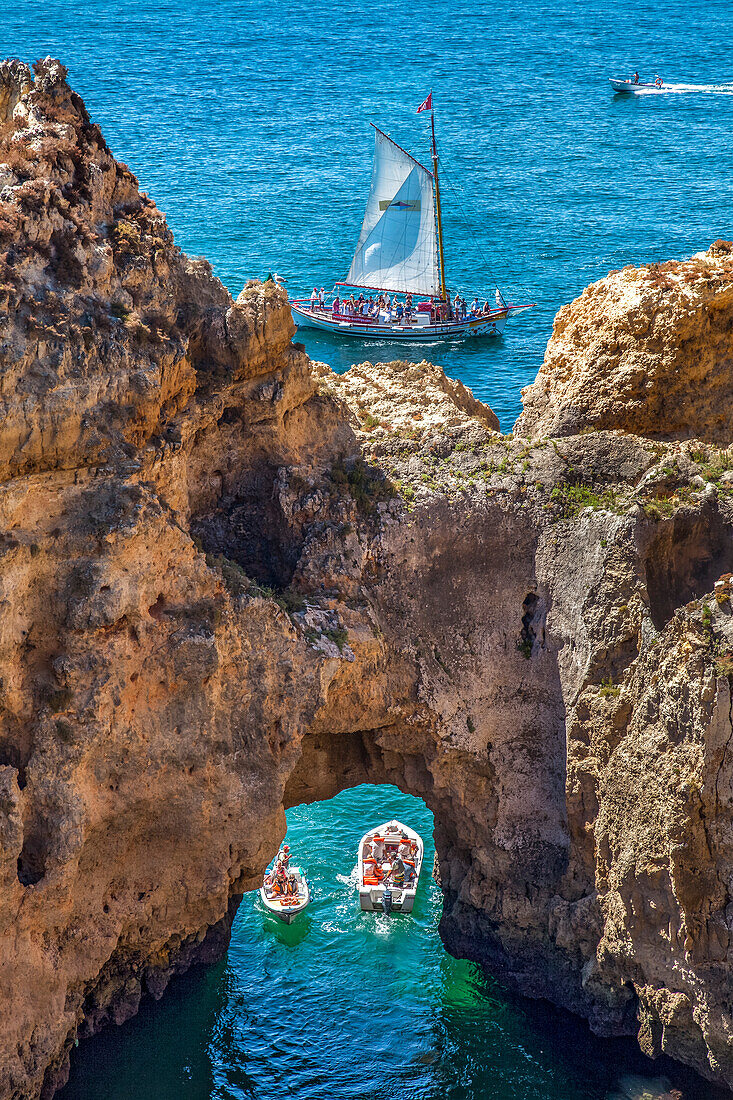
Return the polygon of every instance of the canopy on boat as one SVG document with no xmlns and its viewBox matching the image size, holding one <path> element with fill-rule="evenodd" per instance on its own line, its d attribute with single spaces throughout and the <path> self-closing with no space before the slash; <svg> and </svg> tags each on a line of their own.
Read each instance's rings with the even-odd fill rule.
<svg viewBox="0 0 733 1100">
<path fill-rule="evenodd" d="M 440 292 L 434 199 L 434 179 L 431 173 L 375 126 L 375 149 L 370 191 L 358 243 L 346 280 L 346 285 L 388 289 L 392 291 L 437 296 Z"/>
</svg>

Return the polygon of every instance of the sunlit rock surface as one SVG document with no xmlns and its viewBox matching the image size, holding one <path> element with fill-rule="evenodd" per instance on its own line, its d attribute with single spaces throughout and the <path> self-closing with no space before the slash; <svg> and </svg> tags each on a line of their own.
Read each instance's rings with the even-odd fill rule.
<svg viewBox="0 0 733 1100">
<path fill-rule="evenodd" d="M 493 413 L 430 364 L 359 365 L 340 378 L 299 351 L 285 297 L 272 283 L 249 283 L 235 304 L 204 262 L 188 260 L 176 247 L 162 215 L 112 155 L 55 61 L 32 72 L 16 62 L 0 68 L 0 251 L 1 287 L 0 552 L 0 1097 L 48 1097 L 63 1080 L 73 1040 L 135 1013 L 142 995 L 161 996 L 172 973 L 223 951 L 237 899 L 255 885 L 285 830 L 284 807 L 364 782 L 391 782 L 422 797 L 433 811 L 445 909 L 440 931 L 449 949 L 482 962 L 510 986 L 585 1015 L 599 1033 L 637 1035 L 647 1053 L 665 1052 L 733 1085 L 729 1003 L 733 810 L 730 680 L 733 670 L 731 458 L 710 440 L 661 442 L 608 430 L 556 439 L 502 437 Z"/>
<path fill-rule="evenodd" d="M 620 270 L 585 289 L 578 299 L 562 307 L 556 316 L 545 358 L 536 380 L 523 391 L 524 410 L 515 428 L 521 435 L 566 435 L 590 428 L 612 429 L 661 438 L 697 438 L 728 446 L 733 440 L 733 242 L 720 241 L 689 259 Z"/>
</svg>

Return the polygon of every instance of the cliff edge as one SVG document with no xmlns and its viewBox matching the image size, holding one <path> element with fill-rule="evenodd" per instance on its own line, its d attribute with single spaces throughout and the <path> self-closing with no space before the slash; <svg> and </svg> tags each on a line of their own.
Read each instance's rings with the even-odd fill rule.
<svg viewBox="0 0 733 1100">
<path fill-rule="evenodd" d="M 730 319 L 733 308 L 733 243 L 720 240 L 705 251 L 685 260 L 625 268 L 588 287 L 577 300 L 562 307 L 556 317 L 543 364 L 535 381 L 523 391 L 524 410 L 514 430 L 523 435 L 570 435 L 586 429 L 614 429 L 657 438 L 698 439 L 727 446 L 733 439 L 733 424 L 730 413 L 733 378 L 733 336 Z"/>
</svg>

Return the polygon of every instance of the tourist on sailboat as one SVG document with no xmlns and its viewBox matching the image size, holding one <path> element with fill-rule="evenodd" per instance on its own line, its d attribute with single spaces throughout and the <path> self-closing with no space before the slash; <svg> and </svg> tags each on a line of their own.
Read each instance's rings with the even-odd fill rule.
<svg viewBox="0 0 733 1100">
<path fill-rule="evenodd" d="M 325 301 L 325 295 L 324 288 L 321 286 L 318 297 L 319 303 L 319 307 L 322 311 L 324 309 Z"/>
<path fill-rule="evenodd" d="M 318 290 L 314 287 L 311 294 L 310 299 L 310 305 L 311 311 L 315 311 L 316 305 L 318 298 Z"/>
</svg>

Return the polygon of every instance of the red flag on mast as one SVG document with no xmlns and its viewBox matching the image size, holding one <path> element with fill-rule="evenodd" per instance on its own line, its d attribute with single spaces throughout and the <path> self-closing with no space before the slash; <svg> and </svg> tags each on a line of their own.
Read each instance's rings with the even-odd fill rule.
<svg viewBox="0 0 733 1100">
<path fill-rule="evenodd" d="M 427 98 L 423 102 L 417 109 L 417 113 L 428 110 L 432 110 L 432 90 Z"/>
</svg>

